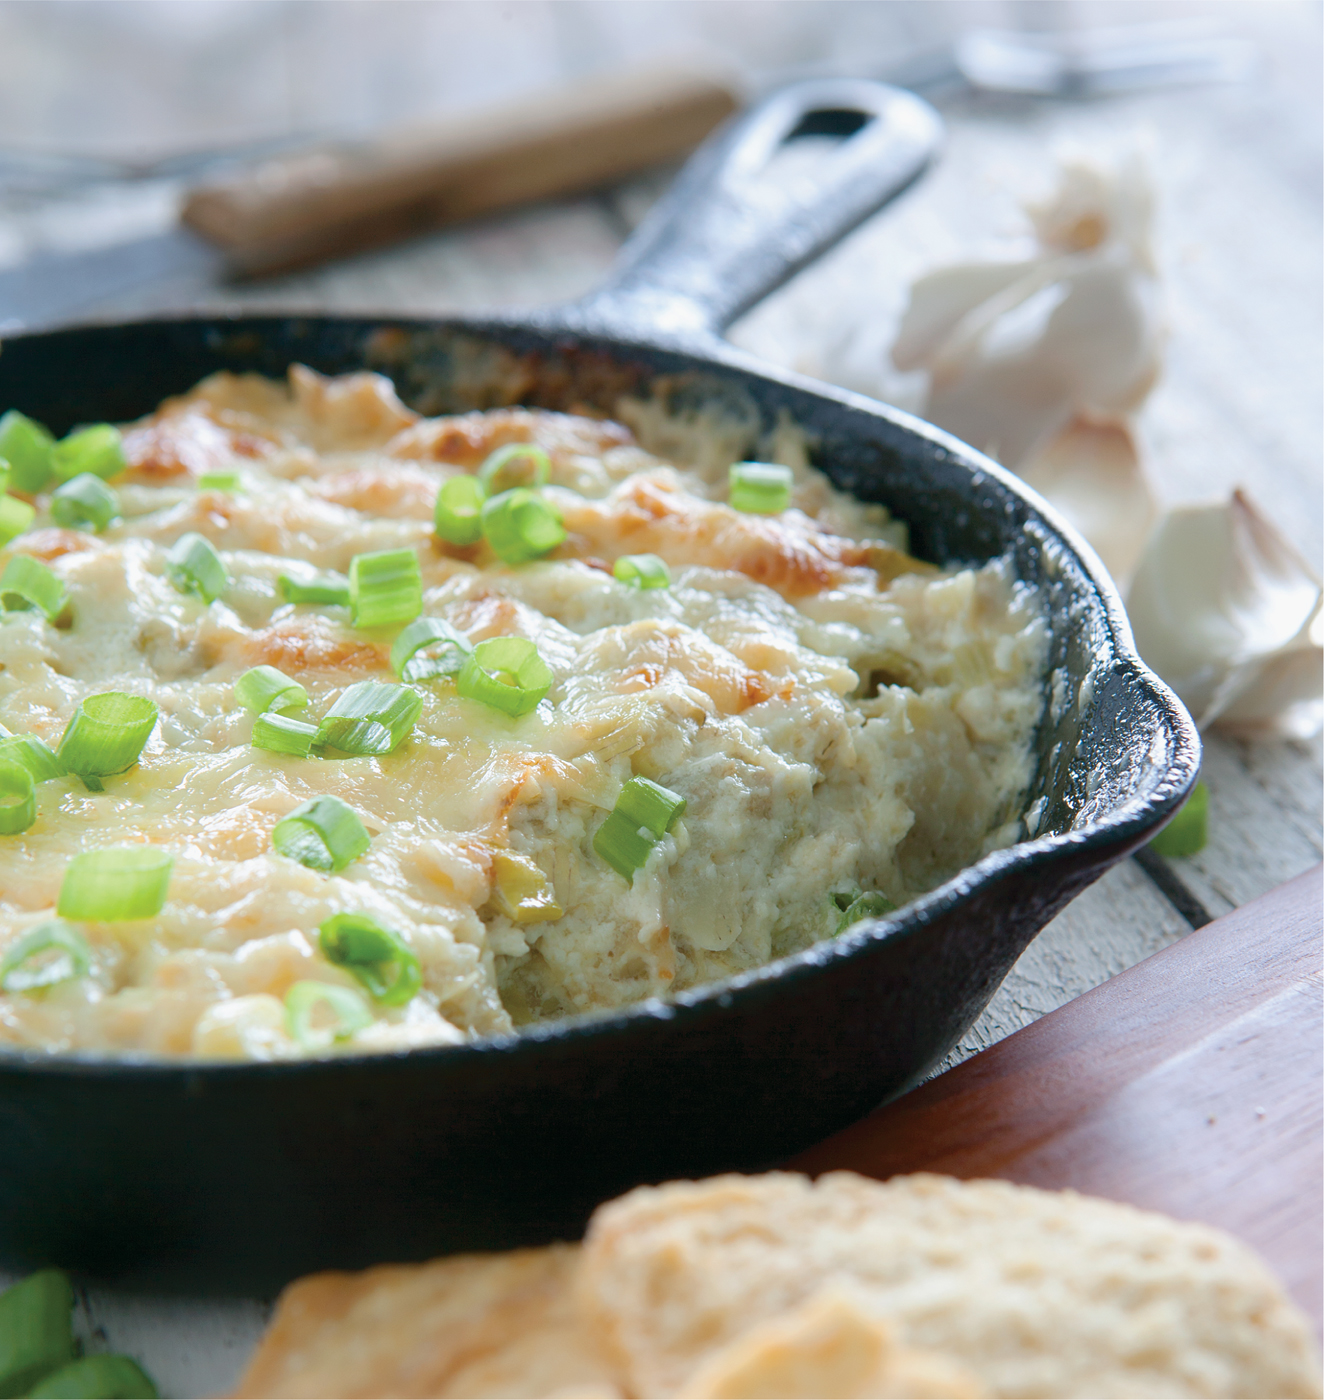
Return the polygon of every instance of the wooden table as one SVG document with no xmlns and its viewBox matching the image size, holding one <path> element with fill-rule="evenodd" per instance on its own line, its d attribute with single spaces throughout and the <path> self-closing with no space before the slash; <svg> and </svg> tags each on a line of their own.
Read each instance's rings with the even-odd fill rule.
<svg viewBox="0 0 1324 1400">
<path fill-rule="evenodd" d="M 1320 387 L 1319 10 L 1280 4 L 1235 9 L 1266 49 L 1267 71 L 1247 85 L 1166 91 L 1079 105 L 955 94 L 940 102 L 951 133 L 943 163 L 921 186 L 733 328 L 733 339 L 772 360 L 866 389 L 883 382 L 882 355 L 911 277 L 1020 227 L 1017 199 L 1047 184 L 1053 147 L 1066 140 L 1107 147 L 1137 139 L 1147 144 L 1160 200 L 1159 251 L 1171 310 L 1166 372 L 1141 419 L 1149 469 L 1165 502 L 1209 498 L 1243 482 L 1317 568 L 1321 557 Z M 1210 845 L 1187 861 L 1128 860 L 1100 880 L 1042 932 L 951 1059 L 960 1062 L 1201 926 L 1315 865 L 1321 854 L 1320 743 L 1247 744 L 1207 735 L 1205 777 L 1211 792 Z M 552 302 L 583 293 L 604 274 L 624 238 L 666 181 L 658 175 L 588 198 L 535 208 L 271 283 L 234 289 L 155 287 L 97 308 L 108 317 L 179 306 L 426 314 Z M 266 1316 L 265 1302 L 144 1299 L 99 1287 L 81 1292 L 81 1325 L 144 1359 L 167 1393 L 199 1394 L 222 1389 L 235 1374 Z M 1123 5 L 1092 5 L 1094 21 L 1141 17 Z"/>
</svg>

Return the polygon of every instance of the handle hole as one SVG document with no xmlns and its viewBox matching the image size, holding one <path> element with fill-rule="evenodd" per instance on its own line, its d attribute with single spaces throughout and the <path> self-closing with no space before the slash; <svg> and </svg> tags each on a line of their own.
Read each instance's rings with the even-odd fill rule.
<svg viewBox="0 0 1324 1400">
<path fill-rule="evenodd" d="M 818 109 L 806 113 L 794 129 L 783 138 L 783 146 L 807 137 L 829 137 L 844 139 L 853 136 L 875 119 L 873 114 L 851 109 Z"/>
</svg>

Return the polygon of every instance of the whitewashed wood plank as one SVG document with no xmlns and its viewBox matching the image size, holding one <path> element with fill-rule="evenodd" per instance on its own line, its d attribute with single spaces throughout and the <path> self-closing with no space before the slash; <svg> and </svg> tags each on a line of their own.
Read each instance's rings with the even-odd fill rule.
<svg viewBox="0 0 1324 1400">
<path fill-rule="evenodd" d="M 1319 739 L 1309 743 L 1245 743 L 1207 734 L 1202 775 L 1210 792 L 1209 843 L 1196 857 L 1169 860 L 1170 867 L 1215 918 L 1314 866 L 1321 858 L 1321 799 L 1322 787 Z"/>
</svg>

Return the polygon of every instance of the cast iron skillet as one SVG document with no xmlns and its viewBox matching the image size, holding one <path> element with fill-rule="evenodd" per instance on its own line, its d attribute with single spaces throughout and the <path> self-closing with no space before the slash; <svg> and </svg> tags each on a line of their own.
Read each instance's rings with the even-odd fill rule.
<svg viewBox="0 0 1324 1400">
<path fill-rule="evenodd" d="M 746 421 L 749 451 L 785 415 L 809 433 L 815 461 L 838 485 L 910 522 L 914 551 L 938 563 L 978 562 L 1009 551 L 1021 578 L 1041 588 L 1052 622 L 1050 700 L 1040 729 L 1025 841 L 990 856 L 904 910 L 749 975 L 604 1019 L 579 1019 L 472 1046 L 294 1064 L 155 1064 L 9 1053 L 0 1061 L 0 1264 L 18 1270 L 54 1263 L 141 1286 L 260 1291 L 304 1271 L 573 1237 L 595 1203 L 641 1181 L 769 1166 L 841 1127 L 922 1078 L 973 1022 L 1034 934 L 1076 893 L 1153 833 L 1177 807 L 1196 777 L 1200 747 L 1188 715 L 1137 658 L 1119 601 L 1090 550 L 1008 472 L 939 431 L 881 404 L 762 366 L 719 340 L 722 327 L 910 183 L 933 156 L 941 131 L 935 114 L 914 96 L 863 82 L 810 83 L 782 93 L 713 138 L 629 246 L 608 287 L 575 306 L 525 318 L 436 322 L 310 317 L 169 320 L 66 330 L 7 340 L 0 356 L 0 407 L 17 406 L 61 431 L 79 421 L 131 419 L 218 368 L 282 375 L 294 360 L 331 373 L 369 366 L 391 374 L 405 399 L 429 414 L 515 403 L 611 412 L 621 394 L 659 394 L 676 410 L 717 407 Z M 808 178 L 760 178 L 770 154 L 794 134 L 841 137 Z"/>
</svg>

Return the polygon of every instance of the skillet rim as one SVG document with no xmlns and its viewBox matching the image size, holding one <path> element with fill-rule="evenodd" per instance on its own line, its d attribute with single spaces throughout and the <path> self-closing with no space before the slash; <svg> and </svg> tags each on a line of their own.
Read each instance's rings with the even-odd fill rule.
<svg viewBox="0 0 1324 1400">
<path fill-rule="evenodd" d="M 425 334 L 456 334 L 509 343 L 513 337 L 552 352 L 583 348 L 623 356 L 675 356 L 701 371 L 732 371 L 884 421 L 892 428 L 925 441 L 973 475 L 983 474 L 1023 501 L 1044 529 L 1039 547 L 1067 554 L 1088 584 L 1091 603 L 1100 609 L 1107 654 L 1094 656 L 1089 677 L 1113 675 L 1150 696 L 1160 721 L 1166 720 L 1173 741 L 1164 772 L 1147 791 L 1077 828 L 1027 839 L 991 852 L 901 909 L 883 918 L 863 920 L 842 934 L 743 973 L 683 991 L 667 1001 L 653 997 L 619 1011 L 584 1013 L 461 1044 L 272 1061 L 212 1061 L 0 1048 L 0 1073 L 96 1079 L 109 1075 L 133 1080 L 313 1076 L 334 1072 L 337 1067 L 419 1065 L 444 1058 L 447 1063 L 532 1054 L 545 1045 L 571 1045 L 624 1034 L 641 1024 L 689 1021 L 738 1006 L 752 1006 L 785 985 L 793 985 L 831 964 L 849 960 L 882 943 L 913 938 L 980 889 L 1009 877 L 1118 847 L 1120 861 L 1173 816 L 1199 777 L 1201 746 L 1194 722 L 1174 693 L 1140 658 L 1120 595 L 1097 554 L 1045 499 L 1008 469 L 937 426 L 884 402 L 763 361 L 716 336 L 613 335 L 590 325 L 582 328 L 563 310 L 514 315 L 417 317 L 361 312 L 345 315 L 264 309 L 261 315 L 235 311 L 91 321 L 5 337 L 0 343 L 52 341 L 67 335 L 177 328 L 261 331 L 294 324 L 359 330 L 365 336 L 396 329 Z"/>
</svg>

